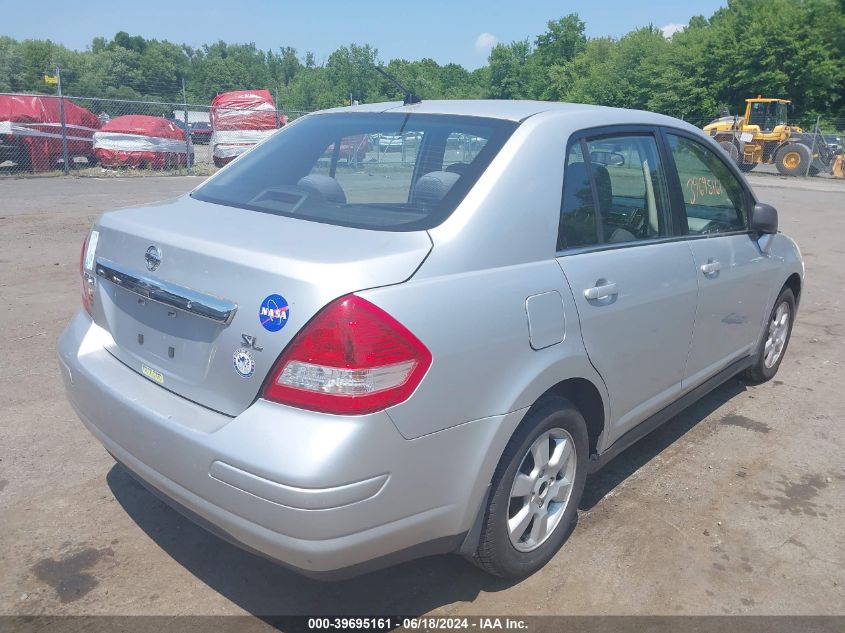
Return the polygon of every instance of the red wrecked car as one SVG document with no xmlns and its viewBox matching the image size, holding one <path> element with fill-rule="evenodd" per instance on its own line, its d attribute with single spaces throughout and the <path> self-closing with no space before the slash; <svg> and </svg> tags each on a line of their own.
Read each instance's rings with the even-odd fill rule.
<svg viewBox="0 0 845 633">
<path fill-rule="evenodd" d="M 166 118 L 144 115 L 126 115 L 113 118 L 103 125 L 100 131 L 94 133 L 94 150 L 97 160 L 105 167 L 119 167 L 124 166 L 138 168 L 165 169 L 187 165 L 187 150 L 184 130 Z"/>
<path fill-rule="evenodd" d="M 368 135 L 354 135 L 342 138 L 340 142 L 340 146 L 338 154 L 338 158 L 345 160 L 348 163 L 359 163 L 365 161 L 367 152 L 370 147 Z M 335 144 L 333 143 L 326 148 L 323 155 L 327 157 L 332 157 L 335 150 Z"/>
<path fill-rule="evenodd" d="M 0 95 L 0 162 L 13 161 L 19 168 L 45 171 L 55 168 L 62 158 L 62 144 L 60 102 L 59 98 L 40 95 Z M 94 160 L 92 136 L 101 126 L 100 118 L 64 97 L 65 124 L 69 157 L 85 157 L 91 164 Z"/>
<path fill-rule="evenodd" d="M 269 90 L 248 90 L 246 91 L 234 91 L 218 94 L 213 100 L 211 106 L 211 122 L 212 130 L 211 141 L 214 164 L 220 168 L 254 145 L 268 136 L 285 123 L 284 117 L 277 117 L 277 110 Z"/>
</svg>

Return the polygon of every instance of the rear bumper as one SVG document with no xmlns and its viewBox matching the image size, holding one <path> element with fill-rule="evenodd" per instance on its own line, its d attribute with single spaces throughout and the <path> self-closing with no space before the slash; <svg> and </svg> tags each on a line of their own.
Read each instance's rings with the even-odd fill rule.
<svg viewBox="0 0 845 633">
<path fill-rule="evenodd" d="M 58 353 L 69 400 L 86 427 L 134 475 L 191 518 L 229 539 L 311 576 L 347 576 L 412 557 L 455 550 L 473 524 L 495 465 L 500 430 L 515 425 L 515 414 L 478 420 L 412 440 L 403 439 L 385 412 L 364 416 L 331 416 L 284 407 L 260 399 L 234 419 L 177 396 L 125 366 L 102 347 L 111 337 L 82 311 L 75 316 L 60 339 Z"/>
</svg>

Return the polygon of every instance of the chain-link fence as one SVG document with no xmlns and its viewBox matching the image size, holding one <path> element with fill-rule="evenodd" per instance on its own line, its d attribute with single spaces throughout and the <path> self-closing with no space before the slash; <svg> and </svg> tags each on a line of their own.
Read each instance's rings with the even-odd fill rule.
<svg viewBox="0 0 845 633">
<path fill-rule="evenodd" d="M 0 174 L 17 174 L 29 172 L 58 172 L 97 175 L 106 171 L 120 173 L 128 170 L 172 174 L 194 173 L 204 175 L 223 165 L 265 137 L 306 112 L 278 108 L 267 91 L 239 91 L 218 96 L 211 104 L 189 104 L 172 102 L 119 100 L 88 97 L 0 93 Z"/>
<path fill-rule="evenodd" d="M 305 112 L 281 108 L 266 89 L 222 93 L 209 104 L 111 99 L 87 97 L 0 93 L 0 175 L 33 172 L 75 173 L 82 175 L 100 175 L 133 172 L 139 173 L 208 175 L 256 143 Z M 420 140 L 412 133 L 397 136 L 377 135 L 341 141 L 341 156 L 351 164 L 401 164 L 412 159 Z M 812 144 L 811 154 L 819 154 L 815 143 L 841 147 L 845 132 L 845 119 L 814 117 L 790 120 L 790 125 L 802 128 Z M 776 150 L 783 144 L 761 144 L 761 155 L 748 155 L 756 162 L 743 165 L 746 171 L 777 172 Z M 751 145 L 745 145 L 741 134 L 736 133 L 732 147 L 724 146 L 734 160 L 740 161 Z M 467 154 L 474 151 L 472 138 L 451 139 L 448 151 Z M 714 121 L 714 117 L 685 117 L 686 121 L 700 128 Z M 830 173 L 829 168 L 797 170 L 796 175 Z"/>
</svg>

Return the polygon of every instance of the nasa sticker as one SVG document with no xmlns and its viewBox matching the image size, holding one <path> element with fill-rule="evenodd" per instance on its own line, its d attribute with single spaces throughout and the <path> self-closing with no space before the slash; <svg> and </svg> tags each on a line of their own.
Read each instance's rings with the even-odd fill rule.
<svg viewBox="0 0 845 633">
<path fill-rule="evenodd" d="M 233 355 L 233 364 L 236 372 L 241 376 L 245 378 L 248 378 L 252 376 L 255 370 L 255 360 L 250 351 L 244 348 L 238 348 Z"/>
<path fill-rule="evenodd" d="M 282 329 L 286 325 L 289 318 L 289 307 L 285 298 L 278 294 L 271 294 L 264 299 L 260 306 L 258 315 L 261 324 L 264 329 L 271 332 L 276 332 Z"/>
</svg>

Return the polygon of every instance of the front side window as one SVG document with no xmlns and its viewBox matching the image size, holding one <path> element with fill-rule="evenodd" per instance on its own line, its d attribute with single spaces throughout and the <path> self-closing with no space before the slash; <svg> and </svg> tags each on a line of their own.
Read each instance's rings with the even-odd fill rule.
<svg viewBox="0 0 845 633">
<path fill-rule="evenodd" d="M 770 129 L 768 118 L 768 103 L 764 102 L 753 102 L 751 107 L 748 124 L 751 125 L 756 125 L 765 130 Z"/>
<path fill-rule="evenodd" d="M 687 138 L 669 134 L 668 139 L 670 148 L 677 170 L 683 195 L 689 234 L 693 235 L 722 233 L 747 230 L 748 208 L 747 198 L 741 184 L 727 166 L 714 152 L 697 142 Z"/>
<path fill-rule="evenodd" d="M 779 102 L 754 102 L 751 105 L 748 124 L 753 125 L 757 125 L 764 131 L 771 131 L 775 126 L 787 124 L 787 104 Z"/>
<path fill-rule="evenodd" d="M 632 242 L 669 236 L 670 231 L 667 219 L 669 206 L 666 182 L 660 162 L 655 139 L 650 135 L 619 135 L 586 140 L 571 145 L 566 165 L 559 231 L 558 250 L 583 246 Z"/>
<path fill-rule="evenodd" d="M 425 230 L 440 224 L 458 205 L 517 127 L 517 122 L 467 116 L 348 112 L 311 115 L 285 128 L 237 159 L 234 163 L 191 194 L 195 198 L 213 203 L 325 223 L 369 229 L 395 231 Z"/>
</svg>

